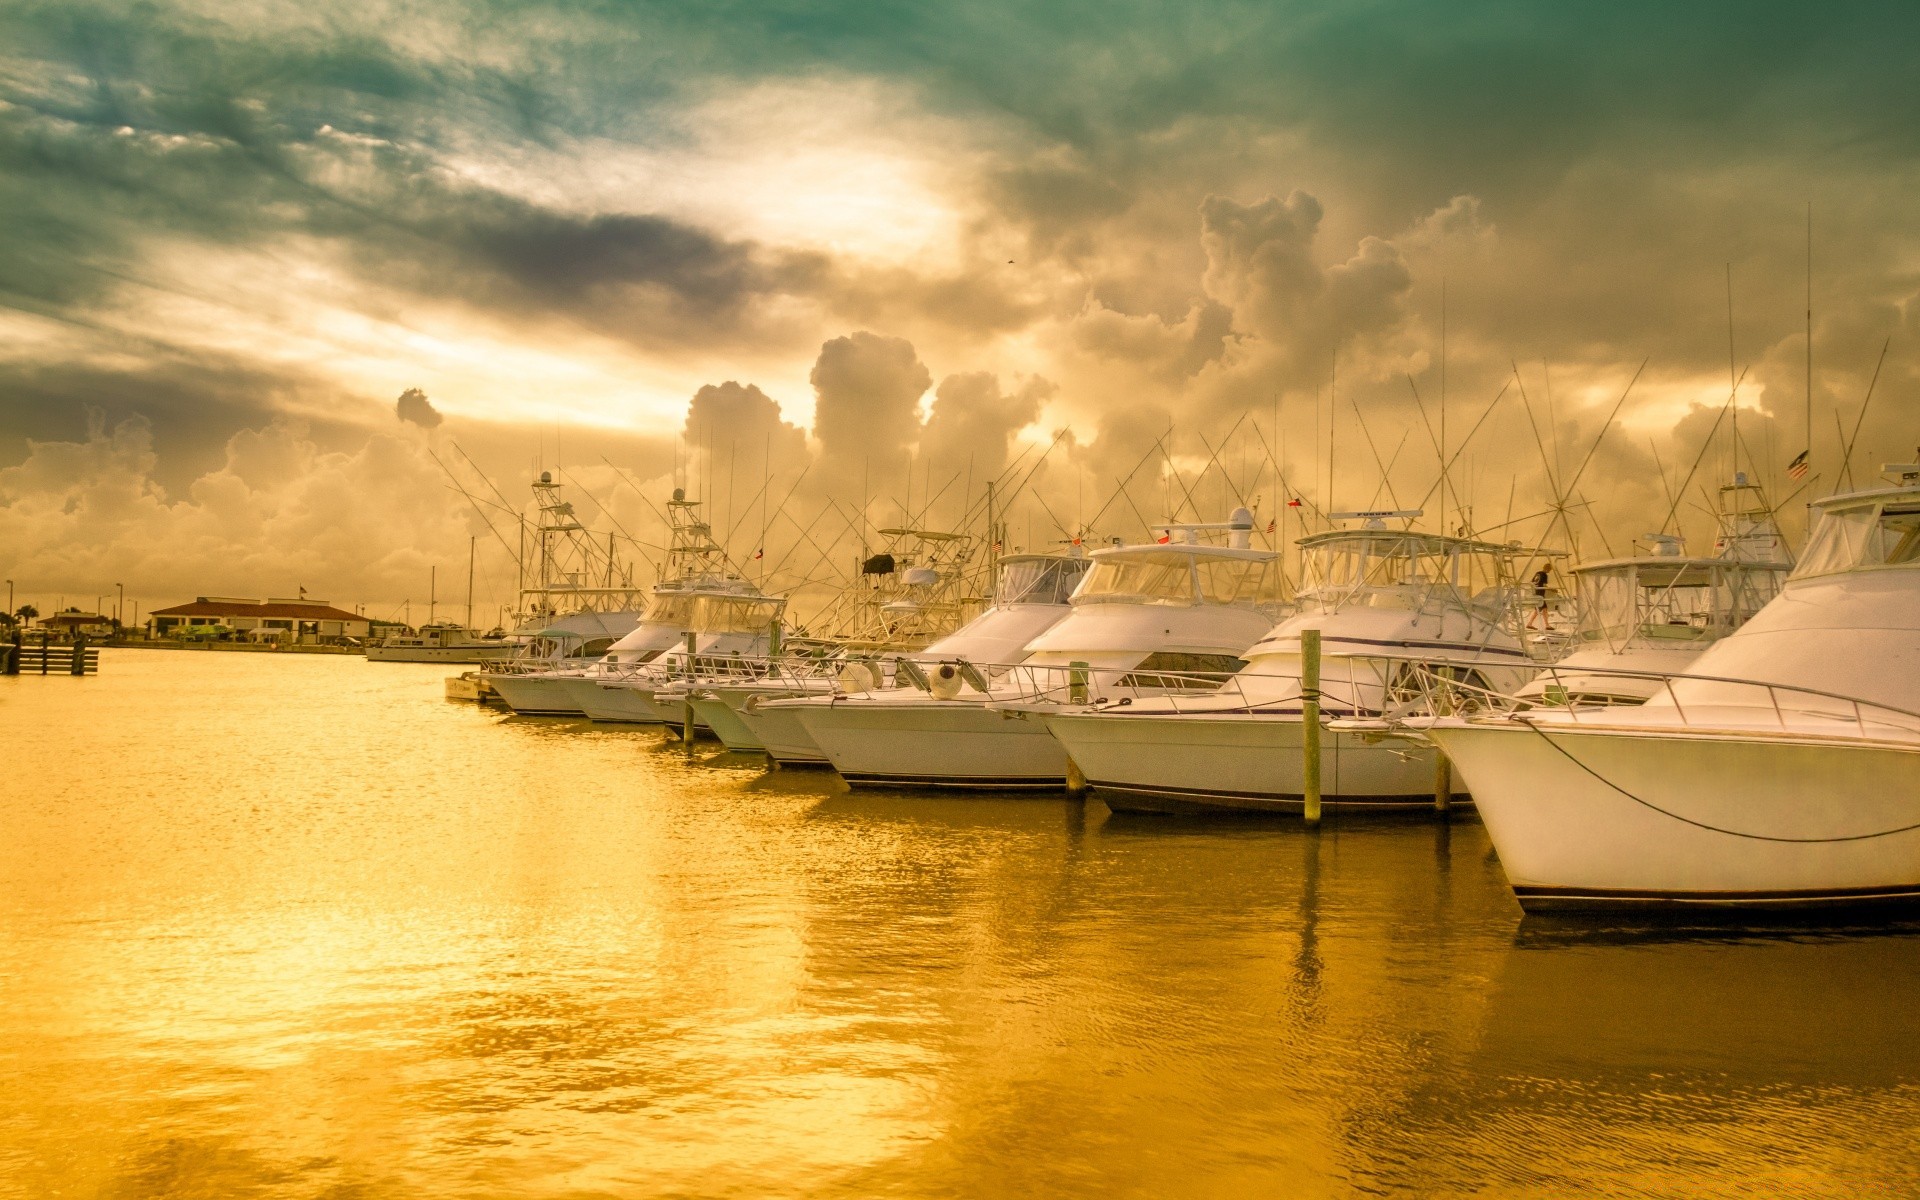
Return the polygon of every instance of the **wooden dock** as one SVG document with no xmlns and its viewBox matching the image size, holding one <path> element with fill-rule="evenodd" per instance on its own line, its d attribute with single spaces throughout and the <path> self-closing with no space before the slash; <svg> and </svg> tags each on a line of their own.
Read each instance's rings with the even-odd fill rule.
<svg viewBox="0 0 1920 1200">
<path fill-rule="evenodd" d="M 47 644 L 0 645 L 0 674 L 12 675 L 67 676 L 97 675 L 99 668 L 99 647 L 90 644 L 77 647 L 71 644 L 53 643 Z"/>
</svg>

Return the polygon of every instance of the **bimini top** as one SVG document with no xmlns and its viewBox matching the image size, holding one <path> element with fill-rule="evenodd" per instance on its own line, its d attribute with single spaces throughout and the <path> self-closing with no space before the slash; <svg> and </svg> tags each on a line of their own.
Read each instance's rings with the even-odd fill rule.
<svg viewBox="0 0 1920 1200">
<path fill-rule="evenodd" d="M 1261 589 L 1276 554 L 1270 550 L 1169 542 L 1158 544 L 1103 548 L 1092 553 L 1090 569 L 1071 598 L 1074 605 L 1097 603 L 1134 603 L 1184 606 L 1204 604 L 1256 604 L 1261 598 Z"/>
<path fill-rule="evenodd" d="M 1834 496 L 1813 503 L 1819 517 L 1790 580 L 1849 572 L 1920 566 L 1920 487 L 1907 485 Z"/>
</svg>

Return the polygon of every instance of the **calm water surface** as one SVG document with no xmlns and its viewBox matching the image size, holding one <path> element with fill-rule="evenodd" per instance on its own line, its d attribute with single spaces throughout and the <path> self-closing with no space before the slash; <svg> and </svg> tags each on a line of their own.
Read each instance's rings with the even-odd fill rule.
<svg viewBox="0 0 1920 1200">
<path fill-rule="evenodd" d="M 99 678 L 0 681 L 0 1189 L 21 1196 L 1275 1195 L 1696 1196 L 1920 1194 L 1920 932 L 1620 929 L 1522 920 L 1477 823 L 1350 825 L 1325 831 L 1111 816 L 1099 803 L 848 793 L 831 774 L 761 771 L 759 760 L 665 745 L 657 732 L 506 718 L 441 700 L 443 669 L 320 657 L 108 651 Z"/>
</svg>

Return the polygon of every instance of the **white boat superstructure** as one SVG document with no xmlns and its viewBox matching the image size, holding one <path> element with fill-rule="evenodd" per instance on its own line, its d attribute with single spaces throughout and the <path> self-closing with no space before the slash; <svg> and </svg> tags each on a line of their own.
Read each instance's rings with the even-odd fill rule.
<svg viewBox="0 0 1920 1200">
<path fill-rule="evenodd" d="M 1371 716 L 1421 703 L 1418 670 L 1445 667 L 1458 679 L 1505 691 L 1530 678 L 1535 665 L 1521 641 L 1517 581 L 1543 553 L 1461 537 L 1389 529 L 1376 519 L 1366 527 L 1322 533 L 1301 539 L 1302 575 L 1297 611 L 1274 626 L 1245 655 L 1246 665 L 1228 680 L 1195 678 L 1188 689 L 1166 689 L 1158 697 L 1125 690 L 1048 714 L 1048 726 L 1110 809 L 1144 811 L 1299 811 L 1304 787 L 1300 633 L 1318 629 L 1323 644 L 1322 712 L 1335 716 Z M 1332 733 L 1323 738 L 1323 798 L 1328 805 L 1379 808 L 1431 805 L 1436 767 L 1432 750 L 1360 734 Z"/>
<path fill-rule="evenodd" d="M 1681 538 L 1648 534 L 1654 553 L 1577 565 L 1571 569 L 1578 615 L 1570 652 L 1517 693 L 1524 698 L 1541 701 L 1551 693 L 1556 703 L 1638 703 L 1658 691 L 1661 677 L 1688 669 L 1708 647 L 1740 627 L 1777 595 L 1794 563 L 1759 489 L 1742 474 L 1722 489 L 1718 532 L 1712 556 L 1686 556 Z"/>
<path fill-rule="evenodd" d="M 1804 905 L 1920 898 L 1920 467 L 1899 467 L 1901 485 L 1819 501 L 1809 542 L 1783 590 L 1763 610 L 1636 706 L 1548 706 L 1414 722 L 1449 755 L 1470 787 L 1517 897 L 1528 909 L 1627 905 Z"/>
<path fill-rule="evenodd" d="M 883 681 L 891 686 L 861 688 L 808 700 L 766 706 L 797 722 L 812 742 L 848 782 L 949 786 L 955 783 L 979 785 L 982 766 L 978 756 L 994 749 L 981 738 L 1001 736 L 1008 721 L 1001 713 L 987 710 L 994 683 L 1027 657 L 1029 644 L 1069 614 L 1069 599 L 1092 563 L 1076 546 L 1073 553 L 1058 555 L 1024 554 L 1001 557 L 993 606 L 951 635 L 900 658 Z"/>
</svg>

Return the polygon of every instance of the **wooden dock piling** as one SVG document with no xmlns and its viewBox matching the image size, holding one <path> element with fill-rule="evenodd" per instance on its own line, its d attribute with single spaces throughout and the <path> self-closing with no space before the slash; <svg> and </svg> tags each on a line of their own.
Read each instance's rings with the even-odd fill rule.
<svg viewBox="0 0 1920 1200">
<path fill-rule="evenodd" d="M 1300 635 L 1301 657 L 1301 700 L 1304 767 L 1303 788 L 1303 815 L 1308 826 L 1319 826 L 1322 817 L 1320 695 L 1321 671 L 1321 630 L 1305 628 Z"/>
</svg>

